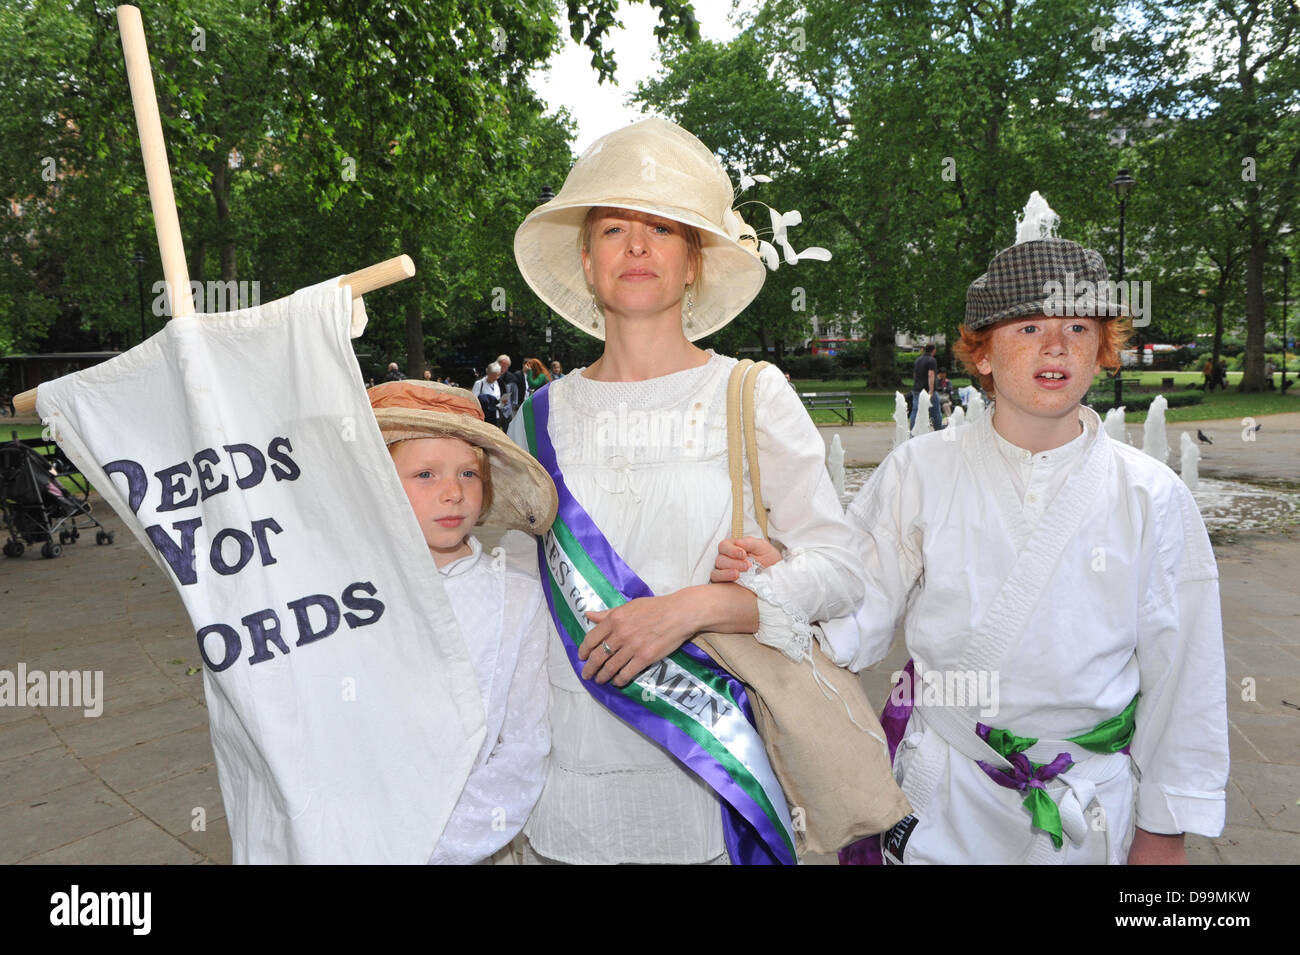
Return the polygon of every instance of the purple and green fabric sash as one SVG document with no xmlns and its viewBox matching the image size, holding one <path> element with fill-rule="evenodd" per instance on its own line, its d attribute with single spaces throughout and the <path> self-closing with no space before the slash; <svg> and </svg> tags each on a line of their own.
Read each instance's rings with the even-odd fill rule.
<svg viewBox="0 0 1300 955">
<path fill-rule="evenodd" d="M 1030 761 L 1023 753 L 1038 743 L 1038 738 L 1018 736 L 1007 730 L 991 728 L 979 722 L 976 732 L 988 745 L 1012 765 L 1009 769 L 998 768 L 982 760 L 976 762 L 997 785 L 1024 793 L 1023 805 L 1030 813 L 1032 826 L 1048 833 L 1056 849 L 1063 845 L 1063 835 L 1059 809 L 1045 788 L 1047 782 L 1074 766 L 1069 753 L 1060 753 L 1050 763 L 1042 764 Z M 1124 710 L 1088 731 L 1065 741 L 1095 753 L 1104 754 L 1126 752 L 1135 730 L 1135 716 L 1138 700 L 1136 695 Z"/>
<path fill-rule="evenodd" d="M 663 747 L 714 790 L 721 801 L 726 849 L 733 864 L 796 864 L 793 827 L 784 796 L 756 728 L 744 686 L 689 641 L 681 649 L 651 666 L 625 688 L 583 679 L 583 686 L 602 706 Z M 555 481 L 559 505 L 554 525 L 539 541 L 539 569 L 549 609 L 573 669 L 580 679 L 583 665 L 576 652 L 592 625 L 585 612 L 602 611 L 654 594 L 617 553 L 565 484 L 548 431 L 549 385 L 534 393 L 522 407 L 529 450 Z"/>
<path fill-rule="evenodd" d="M 1011 769 L 999 769 L 984 761 L 977 761 L 980 768 L 997 784 L 1026 794 L 1022 804 L 1030 813 L 1032 826 L 1047 832 L 1057 849 L 1064 843 L 1058 806 L 1045 791 L 1045 784 L 1073 765 L 1068 754 L 1060 754 L 1048 764 L 1031 763 L 1022 753 L 1038 743 L 1036 738 L 1017 736 L 1006 730 L 992 728 L 980 723 L 975 730 L 985 742 L 1013 765 Z M 1135 728 L 1135 716 L 1138 700 L 1136 696 L 1125 709 L 1087 732 L 1066 741 L 1098 754 L 1127 753 Z M 913 701 L 911 694 L 897 694 L 892 691 L 880 717 L 885 734 L 892 763 L 911 716 Z M 870 836 L 839 851 L 841 865 L 880 865 L 884 862 L 877 836 Z M 915 685 L 914 663 L 910 658 L 894 687 Z"/>
</svg>

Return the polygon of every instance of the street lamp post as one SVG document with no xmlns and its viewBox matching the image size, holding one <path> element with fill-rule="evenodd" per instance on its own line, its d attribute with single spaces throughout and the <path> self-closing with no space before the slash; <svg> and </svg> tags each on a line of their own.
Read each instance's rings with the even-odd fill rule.
<svg viewBox="0 0 1300 955">
<path fill-rule="evenodd" d="M 553 191 L 549 185 L 543 185 L 537 200 L 539 204 L 545 204 L 555 198 Z M 552 337 L 551 325 L 552 315 L 549 303 L 544 303 L 546 308 L 547 323 L 545 331 L 545 338 L 548 345 L 551 343 Z M 549 359 L 555 357 L 552 355 L 548 357 L 548 363 L 547 367 L 549 371 Z"/>
<path fill-rule="evenodd" d="M 137 266 L 138 291 L 140 322 L 140 327 L 141 343 L 145 340 L 146 335 L 144 301 L 143 280 L 143 266 L 146 260 L 144 255 L 141 251 L 136 251 L 131 260 Z"/>
<path fill-rule="evenodd" d="M 1112 184 L 1119 201 L 1119 228 L 1117 281 L 1121 284 L 1124 280 L 1124 248 L 1126 204 L 1128 196 L 1136 182 L 1127 168 L 1121 168 Z M 1122 363 L 1114 377 L 1116 408 L 1122 404 Z M 1142 354 L 1140 336 L 1136 336 L 1136 340 L 1139 369 L 1142 364 Z"/>
</svg>

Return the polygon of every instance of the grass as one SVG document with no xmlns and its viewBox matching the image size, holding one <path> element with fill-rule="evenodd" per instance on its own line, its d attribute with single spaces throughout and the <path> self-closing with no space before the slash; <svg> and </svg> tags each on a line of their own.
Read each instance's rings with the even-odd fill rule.
<svg viewBox="0 0 1300 955">
<path fill-rule="evenodd" d="M 1292 386 L 1285 397 L 1278 391 L 1243 395 L 1234 390 L 1243 375 L 1239 372 L 1228 372 L 1228 390 L 1205 393 L 1202 404 L 1170 409 L 1165 414 L 1170 423 L 1227 418 L 1257 417 L 1288 412 L 1300 412 L 1300 383 Z M 794 379 L 794 385 L 799 393 L 849 391 L 854 405 L 855 422 L 891 422 L 894 410 L 894 391 L 868 390 L 862 378 L 836 378 L 832 379 Z M 1202 384 L 1205 378 L 1198 372 L 1148 371 L 1137 373 L 1126 371 L 1124 377 L 1126 382 L 1136 378 L 1142 386 L 1159 387 L 1163 378 L 1175 378 L 1175 391 Z M 816 424 L 843 424 L 842 420 L 830 409 L 818 409 L 810 413 Z M 1147 412 L 1133 412 L 1125 415 L 1129 423 L 1144 423 Z M 954 378 L 954 387 L 962 387 L 970 383 L 968 378 Z M 1104 387 L 1110 379 L 1098 378 L 1094 384 L 1096 388 Z M 1289 370 L 1288 380 L 1297 380 L 1297 372 Z M 1280 386 L 1280 374 L 1274 376 L 1276 385 Z"/>
</svg>

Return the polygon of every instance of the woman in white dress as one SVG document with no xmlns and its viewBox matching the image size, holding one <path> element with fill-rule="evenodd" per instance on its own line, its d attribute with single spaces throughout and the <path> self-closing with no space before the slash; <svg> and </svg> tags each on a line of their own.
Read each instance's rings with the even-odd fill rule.
<svg viewBox="0 0 1300 955">
<path fill-rule="evenodd" d="M 860 557 L 824 466 L 824 444 L 797 396 L 775 367 L 757 376 L 756 419 L 762 496 L 770 511 L 769 534 L 786 549 L 786 560 L 742 584 L 708 584 L 720 540 L 730 536 L 731 490 L 727 461 L 726 385 L 735 361 L 691 344 L 732 320 L 758 293 L 766 276 L 757 239 L 732 208 L 731 182 L 717 159 L 691 134 L 661 119 L 648 119 L 597 140 L 578 161 L 557 197 L 530 213 L 515 237 L 516 260 L 526 281 L 553 310 L 606 344 L 599 360 L 547 386 L 546 430 L 565 484 L 615 551 L 654 593 L 598 614 L 573 663 L 554 623 L 548 657 L 553 747 L 546 788 L 525 830 L 532 861 L 574 863 L 725 863 L 724 825 L 717 794 L 664 749 L 613 714 L 586 689 L 596 684 L 625 685 L 701 631 L 756 633 L 772 644 L 809 639 L 809 622 L 850 613 L 864 594 Z M 520 445 L 528 443 L 526 413 L 518 416 L 510 434 Z M 748 500 L 745 533 L 760 533 Z"/>
</svg>

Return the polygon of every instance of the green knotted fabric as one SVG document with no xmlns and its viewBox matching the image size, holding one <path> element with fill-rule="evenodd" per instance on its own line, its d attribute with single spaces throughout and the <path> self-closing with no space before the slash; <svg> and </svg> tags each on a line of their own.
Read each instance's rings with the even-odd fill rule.
<svg viewBox="0 0 1300 955">
<path fill-rule="evenodd" d="M 1021 804 L 1029 811 L 1032 826 L 1047 833 L 1058 850 L 1063 844 L 1063 835 L 1058 805 L 1041 785 L 1073 766 L 1073 762 L 1063 754 L 1048 764 L 1036 763 L 1021 755 L 1039 742 L 1037 738 L 1019 736 L 1006 729 L 988 728 L 987 734 L 980 734 L 992 749 L 1013 764 L 1013 770 L 998 770 L 981 761 L 980 765 L 996 782 L 1009 788 L 1022 788 L 1026 795 Z M 1115 716 L 1103 721 L 1092 729 L 1066 741 L 1095 753 L 1112 754 L 1123 750 L 1130 744 L 1135 728 L 1135 716 L 1138 700 L 1136 695 L 1125 709 Z"/>
</svg>

